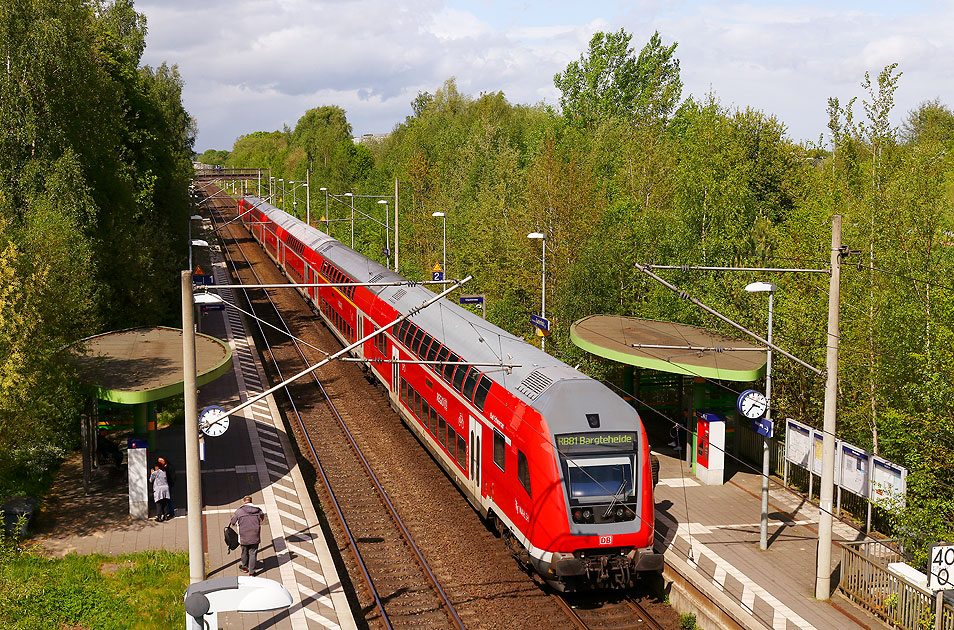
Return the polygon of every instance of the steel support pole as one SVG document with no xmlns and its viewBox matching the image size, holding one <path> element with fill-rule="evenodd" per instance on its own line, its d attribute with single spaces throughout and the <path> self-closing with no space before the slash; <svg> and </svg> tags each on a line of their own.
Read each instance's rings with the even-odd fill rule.
<svg viewBox="0 0 954 630">
<path fill-rule="evenodd" d="M 181 275 L 183 348 L 185 440 L 187 503 L 187 518 L 190 582 L 195 583 L 205 579 L 204 536 L 202 520 L 201 471 L 199 457 L 199 435 L 197 405 L 197 388 L 192 275 L 190 271 L 182 271 Z"/>
<path fill-rule="evenodd" d="M 769 498 L 770 452 L 770 437 L 766 434 L 763 438 L 763 449 L 761 501 L 760 538 L 760 550 L 767 550 L 768 509 Z M 767 404 L 765 417 L 770 427 L 772 406 L 771 391 L 772 350 L 770 345 L 767 351 L 766 382 L 766 389 L 765 393 Z M 768 340 L 771 345 L 773 336 L 773 309 L 774 291 L 769 291 Z"/>
<path fill-rule="evenodd" d="M 306 169 L 306 221 L 307 225 L 311 226 L 310 217 L 310 173 L 308 169 Z"/>
<path fill-rule="evenodd" d="M 819 494 L 820 498 L 819 533 L 817 555 L 815 598 L 824 602 L 830 598 L 832 521 L 834 473 L 835 439 L 838 377 L 839 316 L 842 216 L 836 214 L 832 218 L 831 271 L 827 336 L 826 340 L 827 354 L 826 366 L 827 370 L 824 402 L 822 471 Z"/>
<path fill-rule="evenodd" d="M 394 198 L 395 200 L 395 249 L 394 247 L 395 273 L 399 273 L 399 183 L 397 178 L 395 178 Z"/>
<path fill-rule="evenodd" d="M 541 318 L 545 319 L 545 308 L 546 286 L 546 238 L 542 238 L 542 286 L 541 309 Z M 545 344 L 546 334 L 541 335 L 541 350 L 545 351 Z"/>
</svg>

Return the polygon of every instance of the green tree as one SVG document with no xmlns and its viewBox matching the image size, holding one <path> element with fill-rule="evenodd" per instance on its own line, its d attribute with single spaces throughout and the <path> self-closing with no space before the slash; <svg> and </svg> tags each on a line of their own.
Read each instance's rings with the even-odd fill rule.
<svg viewBox="0 0 954 630">
<path fill-rule="evenodd" d="M 564 71 L 554 76 L 554 85 L 563 92 L 560 101 L 564 116 L 587 125 L 609 117 L 619 117 L 642 121 L 664 120 L 673 112 L 681 96 L 682 84 L 679 71 L 679 60 L 673 57 L 677 44 L 664 46 L 657 30 L 637 57 L 630 45 L 632 35 L 621 29 L 616 33 L 597 32 L 590 41 L 588 52 L 581 56 L 579 61 L 571 62 Z"/>
</svg>

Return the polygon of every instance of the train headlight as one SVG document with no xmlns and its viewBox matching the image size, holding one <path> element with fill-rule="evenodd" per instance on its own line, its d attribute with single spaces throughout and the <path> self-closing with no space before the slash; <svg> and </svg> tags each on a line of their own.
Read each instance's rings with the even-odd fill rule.
<svg viewBox="0 0 954 630">
<path fill-rule="evenodd" d="M 582 511 L 582 515 L 584 522 L 592 522 L 593 518 L 593 512 L 591 508 L 587 508 Z"/>
<path fill-rule="evenodd" d="M 625 519 L 626 515 L 626 510 L 621 506 L 616 508 L 615 512 L 616 520 L 621 521 Z"/>
<path fill-rule="evenodd" d="M 582 510 L 578 508 L 574 508 L 576 509 L 573 509 L 572 514 L 574 522 L 583 522 L 582 514 Z"/>
</svg>

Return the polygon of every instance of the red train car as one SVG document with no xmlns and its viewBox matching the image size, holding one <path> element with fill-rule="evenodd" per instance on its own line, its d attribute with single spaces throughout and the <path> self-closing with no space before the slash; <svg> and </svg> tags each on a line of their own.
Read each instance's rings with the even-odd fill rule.
<svg viewBox="0 0 954 630">
<path fill-rule="evenodd" d="M 410 317 L 352 350 L 356 356 L 390 361 L 371 363 L 371 371 L 388 390 L 394 408 L 481 515 L 493 523 L 515 555 L 561 591 L 629 586 L 640 572 L 662 570 L 663 556 L 654 552 L 654 481 L 649 444 L 638 413 L 607 387 L 445 299 L 418 311 L 419 306 L 435 295 L 421 286 L 348 286 L 299 289 L 343 343 L 349 344 L 411 312 Z M 249 230 L 293 282 L 364 283 L 407 282 L 402 277 L 258 198 L 248 197 L 238 201 L 238 210 Z"/>
</svg>

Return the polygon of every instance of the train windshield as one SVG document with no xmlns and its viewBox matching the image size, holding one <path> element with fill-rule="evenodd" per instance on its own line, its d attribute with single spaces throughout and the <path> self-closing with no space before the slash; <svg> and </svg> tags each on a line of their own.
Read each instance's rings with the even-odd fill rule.
<svg viewBox="0 0 954 630">
<path fill-rule="evenodd" d="M 628 457 L 603 457 L 599 458 L 566 458 L 570 495 L 574 499 L 586 501 L 597 501 L 612 500 L 615 496 L 619 501 L 633 495 L 633 470 L 632 459 Z"/>
</svg>

